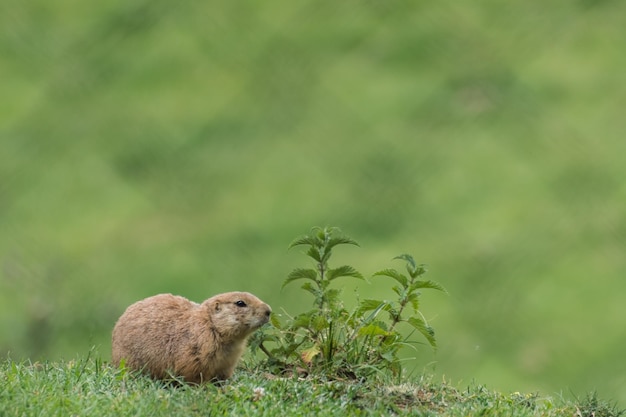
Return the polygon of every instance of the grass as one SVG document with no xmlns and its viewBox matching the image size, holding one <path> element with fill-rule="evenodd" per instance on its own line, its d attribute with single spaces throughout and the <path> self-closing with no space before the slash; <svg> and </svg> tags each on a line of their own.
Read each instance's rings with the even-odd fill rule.
<svg viewBox="0 0 626 417">
<path fill-rule="evenodd" d="M 464 389 L 458 389 L 446 382 L 434 382 L 426 377 L 395 383 L 377 380 L 349 381 L 291 377 L 280 378 L 258 369 L 242 368 L 228 381 L 220 386 L 210 385 L 177 387 L 132 374 L 112 367 L 100 360 L 87 357 L 72 361 L 35 363 L 7 360 L 0 363 L 0 376 L 4 382 L 0 388 L 0 416 L 110 416 L 133 415 L 170 416 L 243 415 L 249 416 L 302 415 L 364 415 L 400 415 L 493 416 L 497 415 L 518 416 L 555 416 L 608 417 L 619 416 L 619 412 L 607 406 L 596 398 L 589 407 L 559 398 L 541 397 L 537 394 L 501 394 L 476 383 Z"/>
</svg>

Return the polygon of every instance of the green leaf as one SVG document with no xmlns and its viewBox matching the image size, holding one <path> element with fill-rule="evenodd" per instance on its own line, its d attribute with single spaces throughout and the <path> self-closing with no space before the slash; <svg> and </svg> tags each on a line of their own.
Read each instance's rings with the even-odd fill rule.
<svg viewBox="0 0 626 417">
<path fill-rule="evenodd" d="M 318 316 L 314 316 L 310 322 L 310 326 L 312 330 L 314 330 L 318 332 L 323 330 L 329 328 L 329 322 L 326 317 L 325 317 L 321 315 L 316 315 Z"/>
<path fill-rule="evenodd" d="M 360 302 L 359 307 L 359 312 L 363 312 L 368 311 L 375 310 L 382 306 L 383 306 L 388 303 L 383 301 L 370 299 L 365 299 Z"/>
<path fill-rule="evenodd" d="M 333 237 L 329 239 L 326 245 L 327 251 L 331 249 L 335 246 L 341 244 L 348 244 L 356 246 L 360 246 L 356 241 L 346 236 L 336 236 L 338 237 Z"/>
<path fill-rule="evenodd" d="M 278 314 L 271 314 L 270 317 L 270 322 L 272 325 L 274 327 L 279 330 L 282 330 L 283 328 L 282 324 L 279 319 Z"/>
<path fill-rule="evenodd" d="M 306 254 L 310 257 L 316 261 L 321 263 L 323 259 L 323 252 L 324 252 L 323 248 L 318 247 L 314 246 L 312 246 L 307 250 Z"/>
<path fill-rule="evenodd" d="M 415 278 L 419 276 L 424 275 L 427 271 L 426 266 L 425 264 L 421 264 L 419 265 L 418 265 L 412 277 Z"/>
<path fill-rule="evenodd" d="M 388 362 L 392 363 L 397 361 L 397 358 L 395 352 L 392 350 L 381 354 L 381 357 L 387 361 Z"/>
<path fill-rule="evenodd" d="M 303 289 L 309 292 L 316 297 L 320 296 L 320 292 L 316 287 L 315 288 L 311 282 L 306 282 L 300 287 Z"/>
<path fill-rule="evenodd" d="M 316 282 L 317 280 L 317 271 L 313 269 L 297 268 L 290 273 L 287 278 L 283 283 L 282 288 L 283 288 L 289 283 L 296 280 L 301 279 L 309 279 Z"/>
<path fill-rule="evenodd" d="M 286 358 L 294 354 L 297 356 L 296 350 L 303 344 L 305 343 L 306 339 L 302 339 L 301 341 L 294 341 L 286 346 L 285 347 L 284 351 L 285 351 L 284 355 Z"/>
<path fill-rule="evenodd" d="M 419 293 L 415 292 L 411 292 L 407 297 L 407 300 L 411 303 L 413 310 L 417 312 L 419 308 Z"/>
<path fill-rule="evenodd" d="M 315 316 L 317 312 L 315 311 L 311 311 L 304 313 L 300 314 L 293 319 L 292 326 L 290 326 L 294 329 L 303 328 L 309 328 L 310 324 L 312 320 L 313 316 Z"/>
<path fill-rule="evenodd" d="M 262 342 L 268 341 L 269 342 L 276 342 L 276 343 L 280 342 L 280 337 L 276 336 L 278 335 L 267 334 L 265 335 L 264 336 Z"/>
<path fill-rule="evenodd" d="M 404 289 L 403 289 L 395 284 L 392 288 L 393 291 L 401 298 L 405 297 L 404 296 Z"/>
<path fill-rule="evenodd" d="M 433 349 L 436 350 L 437 347 L 435 338 L 435 334 L 433 328 L 428 325 L 423 319 L 416 317 L 411 317 L 406 321 L 422 334 L 426 338 Z"/>
<path fill-rule="evenodd" d="M 337 306 L 337 304 L 340 300 L 340 298 L 341 290 L 337 289 L 327 289 L 324 293 L 324 297 L 330 308 L 333 308 Z"/>
<path fill-rule="evenodd" d="M 372 274 L 375 276 L 385 276 L 390 277 L 394 279 L 400 283 L 404 288 L 408 288 L 408 278 L 394 269 L 385 269 Z"/>
<path fill-rule="evenodd" d="M 421 281 L 416 281 L 410 285 L 410 290 L 411 292 L 417 290 L 415 289 L 420 289 L 424 288 L 429 289 L 434 289 L 447 293 L 446 289 L 443 286 L 436 282 L 431 280 L 419 280 Z"/>
<path fill-rule="evenodd" d="M 296 246 L 303 245 L 319 246 L 321 242 L 315 237 L 306 235 L 295 239 L 296 240 L 292 241 L 288 247 L 290 249 Z"/>
<path fill-rule="evenodd" d="M 402 254 L 392 258 L 394 259 L 398 259 L 403 260 L 407 262 L 407 268 L 408 270 L 410 266 L 410 268 L 409 272 L 417 270 L 417 266 L 415 261 L 413 257 L 409 254 Z"/>
<path fill-rule="evenodd" d="M 348 276 L 360 279 L 364 279 L 361 273 L 352 267 L 348 265 L 344 265 L 337 268 L 331 269 L 328 270 L 326 276 L 328 280 L 332 280 L 336 278 L 343 277 L 348 277 Z"/>
<path fill-rule="evenodd" d="M 385 329 L 379 326 L 378 324 L 373 323 L 368 325 L 367 325 L 358 330 L 358 334 L 361 336 L 388 336 L 394 334 L 390 332 L 389 332 Z"/>
<path fill-rule="evenodd" d="M 316 227 L 312 228 L 312 231 L 317 231 L 317 238 L 318 238 L 320 242 L 324 242 L 328 239 L 331 234 L 337 230 L 337 228 L 331 227 L 327 227 L 323 228 L 319 227 Z"/>
<path fill-rule="evenodd" d="M 389 318 L 392 322 L 396 321 L 400 321 L 403 319 L 401 318 L 399 308 L 398 310 L 399 305 L 390 305 L 389 309 L 385 309 L 388 313 L 389 314 Z"/>
</svg>

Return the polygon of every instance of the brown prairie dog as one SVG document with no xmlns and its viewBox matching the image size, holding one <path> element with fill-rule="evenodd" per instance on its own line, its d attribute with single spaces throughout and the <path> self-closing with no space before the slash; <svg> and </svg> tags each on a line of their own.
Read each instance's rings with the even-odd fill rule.
<svg viewBox="0 0 626 417">
<path fill-rule="evenodd" d="M 252 294 L 244 292 L 230 292 L 217 295 L 208 299 L 201 304 L 192 302 L 183 297 L 170 294 L 162 294 L 147 298 L 129 306 L 116 323 L 112 335 L 112 362 L 117 367 L 123 359 L 128 369 L 141 370 L 157 379 L 164 379 L 172 376 L 184 378 L 184 381 L 194 383 L 228 379 L 232 374 L 245 348 L 247 337 L 260 327 L 268 322 L 271 312 L 271 307 Z"/>
</svg>

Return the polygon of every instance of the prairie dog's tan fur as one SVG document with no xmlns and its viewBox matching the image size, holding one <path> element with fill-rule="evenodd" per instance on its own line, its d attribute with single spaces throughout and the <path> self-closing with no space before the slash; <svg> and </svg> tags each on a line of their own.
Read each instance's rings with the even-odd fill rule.
<svg viewBox="0 0 626 417">
<path fill-rule="evenodd" d="M 182 377 L 187 382 L 197 383 L 226 379 L 232 376 L 235 367 L 245 348 L 247 337 L 270 320 L 271 308 L 255 296 L 245 292 L 230 292 L 213 296 L 200 304 L 194 303 L 183 297 L 170 294 L 162 294 L 147 298 L 129 306 L 116 323 L 112 335 L 112 362 L 117 367 L 123 359 L 128 369 L 141 370 L 158 379 L 164 379 L 170 376 Z"/>
</svg>

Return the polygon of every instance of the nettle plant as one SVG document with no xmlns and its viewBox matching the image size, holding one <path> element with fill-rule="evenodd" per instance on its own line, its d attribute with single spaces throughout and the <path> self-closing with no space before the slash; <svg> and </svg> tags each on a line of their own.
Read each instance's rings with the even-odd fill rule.
<svg viewBox="0 0 626 417">
<path fill-rule="evenodd" d="M 256 334 L 250 343 L 253 350 L 259 349 L 267 355 L 269 364 L 276 372 L 288 372 L 296 370 L 308 373 L 321 373 L 339 377 L 356 378 L 365 377 L 378 372 L 390 371 L 395 375 L 399 375 L 402 369 L 398 352 L 403 347 L 416 345 L 411 337 L 416 331 L 423 336 L 432 348 L 436 349 L 435 333 L 419 310 L 419 290 L 426 288 L 445 291 L 444 287 L 433 281 L 420 279 L 426 272 L 425 266 L 416 264 L 412 256 L 404 254 L 393 259 L 405 260 L 406 274 L 390 268 L 373 273 L 373 278 L 386 277 L 396 280 L 391 289 L 396 295 L 396 300 L 357 299 L 356 307 L 348 312 L 341 298 L 341 290 L 330 286 L 337 278 L 365 279 L 353 266 L 345 265 L 333 268 L 329 264 L 334 248 L 340 245 L 352 245 L 359 246 L 357 242 L 342 233 L 338 228 L 313 228 L 312 234 L 299 237 L 288 247 L 307 246 L 305 254 L 314 261 L 314 268 L 295 268 L 284 281 L 283 287 L 297 281 L 305 281 L 300 288 L 313 295 L 313 308 L 295 316 L 284 315 L 288 318 L 283 323 L 276 313 L 272 315 L 271 322 L 273 326 Z M 397 327 L 401 324 L 406 326 L 412 331 L 404 337 Z"/>
</svg>

